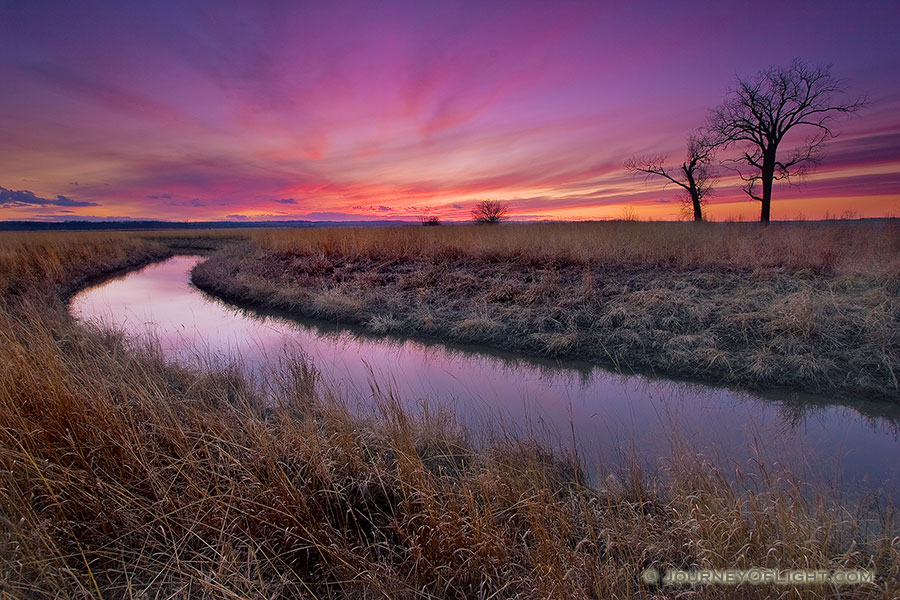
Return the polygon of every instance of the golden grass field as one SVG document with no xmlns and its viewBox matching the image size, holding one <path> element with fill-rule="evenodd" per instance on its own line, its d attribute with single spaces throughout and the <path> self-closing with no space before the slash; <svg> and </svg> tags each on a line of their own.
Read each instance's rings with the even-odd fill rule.
<svg viewBox="0 0 900 600">
<path fill-rule="evenodd" d="M 605 280 L 579 278 L 574 285 L 588 292 L 616 285 L 616 276 L 671 271 L 734 277 L 798 296 L 781 307 L 795 337 L 844 334 L 817 330 L 819 311 L 838 311 L 839 323 L 862 328 L 859 359 L 874 380 L 896 367 L 898 240 L 896 225 L 861 230 L 834 224 L 815 231 L 613 224 L 483 228 L 458 227 L 250 232 L 1 234 L 0 248 L 0 596 L 29 598 L 651 598 L 892 598 L 900 594 L 900 536 L 890 503 L 855 502 L 806 487 L 772 464 L 730 477 L 688 451 L 664 458 L 657 473 L 634 467 L 585 483 L 576 462 L 527 443 L 507 441 L 476 450 L 449 414 L 415 418 L 403 412 L 388 394 L 379 398 L 378 417 L 362 419 L 344 408 L 344 399 L 315 387 L 316 374 L 302 362 L 273 377 L 280 391 L 273 405 L 234 369 L 216 371 L 183 369 L 116 333 L 79 326 L 66 313 L 66 299 L 86 282 L 181 251 L 218 250 L 209 262 L 261 305 L 260 268 L 310 284 L 312 300 L 354 301 L 341 282 L 374 273 L 361 301 L 363 309 L 381 292 L 405 289 L 422 264 L 451 266 L 430 271 L 441 291 L 476 264 L 464 290 L 477 303 L 496 285 L 483 274 L 498 266 L 514 302 L 528 308 L 525 298 L 561 300 L 549 271 L 588 273 L 602 263 L 611 269 Z M 877 573 L 874 586 L 650 587 L 639 578 L 644 568 L 752 568 L 870 569 Z M 398 300 L 393 319 L 407 319 L 413 291 Z M 478 307 L 490 319 L 504 324 L 498 300 Z M 706 298 L 694 289 L 683 292 L 686 311 Z M 532 268 L 534 290 L 519 278 Z M 271 262 L 240 264 L 239 255 Z M 895 395 L 896 378 L 879 389 Z M 642 309 L 630 306 L 626 321 Z"/>
</svg>

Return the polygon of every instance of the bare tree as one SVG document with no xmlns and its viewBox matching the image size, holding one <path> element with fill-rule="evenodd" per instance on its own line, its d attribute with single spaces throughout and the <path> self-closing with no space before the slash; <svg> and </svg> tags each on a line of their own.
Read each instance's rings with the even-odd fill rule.
<svg viewBox="0 0 900 600">
<path fill-rule="evenodd" d="M 477 203 L 471 212 L 474 221 L 479 223 L 496 224 L 506 219 L 510 210 L 509 204 L 494 200 L 484 200 Z"/>
<path fill-rule="evenodd" d="M 773 66 L 750 79 L 737 78 L 735 86 L 727 92 L 724 102 L 710 112 L 708 126 L 717 144 L 727 147 L 736 144 L 741 147 L 740 157 L 728 161 L 745 183 L 743 189 L 748 195 L 761 203 L 761 222 L 768 223 L 770 219 L 773 182 L 802 175 L 821 160 L 824 144 L 833 134 L 830 126 L 834 118 L 841 113 L 854 113 L 866 104 L 865 97 L 849 102 L 839 102 L 837 97 L 846 91 L 845 82 L 832 76 L 830 66 L 813 66 L 797 58 L 787 67 Z M 779 158 L 778 150 L 787 133 L 795 128 L 808 130 L 809 136 L 785 158 Z M 756 187 L 761 184 L 761 193 Z"/>
<path fill-rule="evenodd" d="M 624 165 L 627 171 L 637 174 L 646 174 L 647 179 L 656 176 L 666 179 L 668 184 L 675 184 L 684 190 L 685 196 L 683 202 L 691 210 L 695 223 L 703 220 L 702 207 L 707 197 L 711 193 L 714 181 L 711 164 L 715 148 L 713 144 L 709 143 L 702 135 L 696 133 L 691 135 L 688 141 L 687 157 L 680 166 L 665 166 L 668 156 L 662 155 L 628 159 Z"/>
</svg>

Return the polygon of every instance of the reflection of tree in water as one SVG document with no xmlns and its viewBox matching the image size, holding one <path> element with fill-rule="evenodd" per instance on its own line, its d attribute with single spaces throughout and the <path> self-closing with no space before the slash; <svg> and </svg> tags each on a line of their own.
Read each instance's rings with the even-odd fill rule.
<svg viewBox="0 0 900 600">
<path fill-rule="evenodd" d="M 693 381 L 664 378 L 655 378 L 648 376 L 620 375 L 622 385 L 628 384 L 630 388 L 664 399 L 668 404 L 689 402 L 694 403 L 697 398 L 710 398 L 716 390 L 721 390 L 721 397 L 715 400 L 735 406 L 750 406 L 749 414 L 754 413 L 751 406 L 773 406 L 781 426 L 781 431 L 787 433 L 795 431 L 803 424 L 816 417 L 827 418 L 829 412 L 838 411 L 840 419 L 848 423 L 858 419 L 874 432 L 891 434 L 895 440 L 900 440 L 900 406 L 886 401 L 819 396 L 783 390 L 751 391 Z"/>
<path fill-rule="evenodd" d="M 818 416 L 824 418 L 828 411 L 838 411 L 843 419 L 850 420 L 858 418 L 874 431 L 890 433 L 895 440 L 900 439 L 900 407 L 886 402 L 862 400 L 823 400 L 813 396 L 793 393 L 778 397 L 765 399 L 775 404 L 779 417 L 791 432 L 805 422 Z"/>
</svg>

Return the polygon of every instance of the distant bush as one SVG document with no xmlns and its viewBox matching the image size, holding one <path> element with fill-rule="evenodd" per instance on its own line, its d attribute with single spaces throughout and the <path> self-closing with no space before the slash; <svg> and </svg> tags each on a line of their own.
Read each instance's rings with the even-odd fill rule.
<svg viewBox="0 0 900 600">
<path fill-rule="evenodd" d="M 495 224 L 499 223 L 507 218 L 509 211 L 509 204 L 493 200 L 485 200 L 477 203 L 472 210 L 472 216 L 474 221 L 478 223 Z"/>
</svg>

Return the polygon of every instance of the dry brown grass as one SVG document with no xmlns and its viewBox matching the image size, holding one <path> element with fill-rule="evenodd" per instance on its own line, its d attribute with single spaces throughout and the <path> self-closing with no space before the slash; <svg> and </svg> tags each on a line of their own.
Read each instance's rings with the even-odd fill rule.
<svg viewBox="0 0 900 600">
<path fill-rule="evenodd" d="M 780 386 L 815 392 L 866 394 L 900 400 L 900 223 L 889 221 L 869 223 L 782 224 L 765 227 L 747 224 L 617 223 L 482 226 L 277 230 L 251 232 L 249 242 L 228 248 L 194 270 L 194 282 L 208 291 L 240 303 L 283 310 L 296 314 L 359 323 L 378 333 L 393 332 L 489 345 L 520 352 L 592 360 L 627 370 L 647 371 L 757 387 Z"/>
<path fill-rule="evenodd" d="M 168 245 L 150 238 L 114 239 L 104 236 L 35 237 L 2 253 L 0 279 L 9 294 L 0 312 L 0 591 L 6 597 L 179 597 L 602 598 L 671 597 L 687 592 L 698 598 L 890 598 L 900 593 L 900 541 L 890 511 L 860 510 L 802 488 L 770 464 L 732 479 L 688 452 L 671 457 L 659 474 L 611 473 L 592 488 L 580 480 L 577 466 L 532 444 L 509 441 L 475 451 L 449 416 L 413 417 L 400 410 L 389 394 L 382 394 L 376 415 L 367 420 L 352 416 L 339 399 L 316 391 L 315 374 L 300 362 L 270 382 L 278 400 L 273 406 L 260 401 L 262 392 L 231 370 L 212 372 L 181 369 L 116 334 L 77 327 L 58 303 L 74 282 L 170 252 Z M 640 581 L 639 572 L 646 567 L 866 568 L 878 572 L 875 586 L 649 588 Z M 218 243 L 214 240 L 176 241 L 180 245 Z"/>
<path fill-rule="evenodd" d="M 836 222 L 773 224 L 767 227 L 741 223 L 703 223 L 623 222 L 480 225 L 447 226 L 438 228 L 408 227 L 380 228 L 332 228 L 253 230 L 247 231 L 255 246 L 275 254 L 288 255 L 383 259 L 437 259 L 476 258 L 486 260 L 517 261 L 541 266 L 555 263 L 675 269 L 708 269 L 740 272 L 765 270 L 806 271 L 828 275 L 859 274 L 877 277 L 900 278 L 900 221 L 867 222 L 835 221 Z"/>
</svg>

